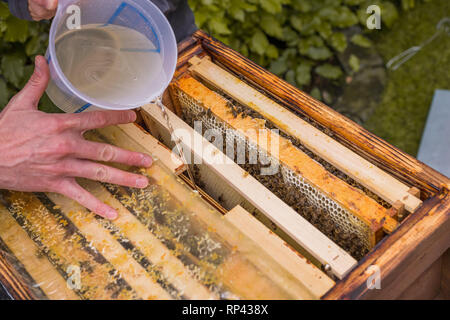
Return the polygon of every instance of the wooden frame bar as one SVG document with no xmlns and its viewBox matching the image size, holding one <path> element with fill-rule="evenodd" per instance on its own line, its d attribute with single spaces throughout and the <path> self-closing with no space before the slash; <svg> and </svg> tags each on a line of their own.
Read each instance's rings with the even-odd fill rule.
<svg viewBox="0 0 450 320">
<path fill-rule="evenodd" d="M 254 240 L 259 246 L 283 266 L 294 276 L 305 285 L 306 297 L 313 299 L 318 299 L 326 293 L 335 283 L 326 276 L 321 271 L 302 256 L 289 247 L 284 241 L 272 232 L 253 216 L 239 205 L 231 210 L 225 215 L 225 219 L 230 222 L 250 238 Z"/>
</svg>

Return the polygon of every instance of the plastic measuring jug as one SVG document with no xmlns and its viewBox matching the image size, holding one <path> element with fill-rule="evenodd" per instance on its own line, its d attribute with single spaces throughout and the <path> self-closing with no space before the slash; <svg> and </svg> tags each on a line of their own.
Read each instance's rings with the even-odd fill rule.
<svg viewBox="0 0 450 320">
<path fill-rule="evenodd" d="M 50 30 L 49 45 L 46 56 L 49 63 L 51 78 L 47 91 L 49 98 L 62 110 L 69 113 L 74 113 L 99 109 L 121 110 L 132 109 L 157 100 L 168 86 L 175 71 L 177 59 L 177 45 L 174 33 L 164 14 L 150 0 L 59 0 L 58 8 Z"/>
</svg>

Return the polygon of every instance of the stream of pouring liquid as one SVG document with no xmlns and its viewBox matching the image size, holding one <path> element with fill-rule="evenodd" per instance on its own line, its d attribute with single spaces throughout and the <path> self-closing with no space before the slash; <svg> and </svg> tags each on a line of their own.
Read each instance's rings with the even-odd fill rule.
<svg viewBox="0 0 450 320">
<path fill-rule="evenodd" d="M 174 129 L 170 121 L 170 119 L 165 107 L 161 100 L 161 98 L 156 99 L 156 104 L 160 109 L 162 113 L 163 117 L 166 121 L 167 126 L 170 134 L 175 143 L 175 145 L 183 163 L 186 164 L 188 176 L 194 187 L 194 191 L 198 191 L 198 189 L 194 179 L 194 177 L 190 168 L 189 164 L 187 162 L 183 149 L 181 145 L 181 139 L 176 136 L 175 133 Z"/>
</svg>

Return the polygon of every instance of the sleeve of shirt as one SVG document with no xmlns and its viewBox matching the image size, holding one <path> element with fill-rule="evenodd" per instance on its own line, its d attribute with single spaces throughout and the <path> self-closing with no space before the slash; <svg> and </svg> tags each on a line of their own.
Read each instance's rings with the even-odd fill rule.
<svg viewBox="0 0 450 320">
<path fill-rule="evenodd" d="M 187 0 L 150 0 L 154 3 L 165 13 L 174 30 L 178 42 L 191 35 L 197 28 L 195 24 L 194 16 L 192 11 L 189 7 Z M 31 16 L 28 9 L 28 0 L 0 0 L 8 3 L 11 13 L 19 18 L 27 20 L 32 20 Z"/>
<path fill-rule="evenodd" d="M 188 0 L 152 0 L 153 3 L 165 14 L 169 21 L 174 31 L 178 43 L 183 40 L 197 30 L 195 22 L 194 15 L 188 4 Z"/>
<path fill-rule="evenodd" d="M 28 7 L 28 0 L 3 0 L 3 2 L 7 2 L 9 6 L 9 9 L 13 15 L 21 19 L 28 20 L 32 20 L 32 18 L 29 12 Z"/>
</svg>

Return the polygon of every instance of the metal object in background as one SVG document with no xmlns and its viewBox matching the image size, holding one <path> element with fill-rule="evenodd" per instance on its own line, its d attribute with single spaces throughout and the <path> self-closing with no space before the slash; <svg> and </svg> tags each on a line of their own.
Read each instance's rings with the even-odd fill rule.
<svg viewBox="0 0 450 320">
<path fill-rule="evenodd" d="M 418 154 L 418 159 L 448 177 L 450 177 L 450 152 L 448 138 L 450 135 L 450 129 L 449 125 L 450 119 L 450 90 L 436 90 L 434 96 L 432 104 L 428 116 L 421 143 Z M 443 139 L 444 139 L 444 144 L 437 143 Z"/>
<path fill-rule="evenodd" d="M 155 101 L 155 103 L 160 109 L 169 129 L 171 137 L 174 142 L 176 146 L 176 148 L 181 159 L 186 165 L 188 176 L 193 185 L 195 190 L 193 191 L 198 191 L 197 188 L 192 171 L 189 165 L 187 162 L 183 149 L 181 145 L 181 139 L 177 137 L 176 136 L 168 114 L 166 111 L 166 108 L 162 101 L 162 99 L 160 95 Z"/>
<path fill-rule="evenodd" d="M 436 32 L 428 39 L 419 46 L 414 46 L 404 51 L 387 62 L 386 67 L 389 69 L 396 70 L 402 65 L 410 59 L 416 54 L 424 47 L 434 41 L 437 37 L 443 33 L 450 36 L 450 18 L 447 17 L 440 20 L 436 27 Z"/>
</svg>

